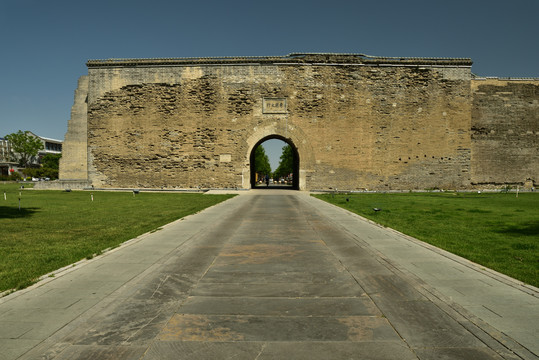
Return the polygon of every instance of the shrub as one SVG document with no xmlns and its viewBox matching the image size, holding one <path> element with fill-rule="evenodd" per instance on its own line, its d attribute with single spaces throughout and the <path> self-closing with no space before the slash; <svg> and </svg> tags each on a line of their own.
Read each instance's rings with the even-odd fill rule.
<svg viewBox="0 0 539 360">
<path fill-rule="evenodd" d="M 58 170 L 56 169 L 45 167 L 42 167 L 38 168 L 26 168 L 24 171 L 25 175 L 31 177 L 30 181 L 32 177 L 35 178 L 44 178 L 57 179 L 58 177 Z"/>
<path fill-rule="evenodd" d="M 5 176 L 1 175 L 0 176 L 0 181 L 17 181 L 22 180 L 22 178 L 20 174 L 16 172 L 14 172 L 10 175 Z"/>
</svg>

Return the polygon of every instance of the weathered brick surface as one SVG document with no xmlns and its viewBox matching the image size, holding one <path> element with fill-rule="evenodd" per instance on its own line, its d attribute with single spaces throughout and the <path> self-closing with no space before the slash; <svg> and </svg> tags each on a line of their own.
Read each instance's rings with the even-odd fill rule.
<svg viewBox="0 0 539 360">
<path fill-rule="evenodd" d="M 514 185 L 536 186 L 539 182 L 539 80 L 519 80 L 483 79 L 472 81 L 472 87 L 474 99 L 473 104 L 472 139 L 472 182 L 478 186 L 507 184 Z"/>
<path fill-rule="evenodd" d="M 156 61 L 145 63 L 144 60 L 89 62 L 87 119 L 80 120 L 87 128 L 88 180 L 95 187 L 246 188 L 250 186 L 250 153 L 260 140 L 274 136 L 286 139 L 297 148 L 300 160 L 299 181 L 301 189 L 382 189 L 469 188 L 477 171 L 472 169 L 472 144 L 472 102 L 476 113 L 482 107 L 473 102 L 469 61 L 448 61 L 441 66 L 437 61 L 381 59 L 376 60 L 343 56 L 309 56 L 289 59 L 242 60 Z M 263 114 L 263 98 L 285 98 L 288 111 L 284 114 Z"/>
<path fill-rule="evenodd" d="M 88 175 L 87 158 L 87 105 L 88 83 L 88 76 L 81 76 L 78 82 L 78 86 L 75 92 L 74 104 L 71 111 L 71 118 L 68 123 L 68 131 L 65 136 L 63 147 L 63 155 L 60 161 L 60 176 L 65 180 L 87 180 Z"/>
</svg>

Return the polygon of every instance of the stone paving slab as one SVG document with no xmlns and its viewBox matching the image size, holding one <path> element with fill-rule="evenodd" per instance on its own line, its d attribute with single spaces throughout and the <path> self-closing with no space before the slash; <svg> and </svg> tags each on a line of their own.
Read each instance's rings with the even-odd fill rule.
<svg viewBox="0 0 539 360">
<path fill-rule="evenodd" d="M 386 319 L 381 317 L 367 316 L 348 316 L 344 317 L 328 316 L 274 316 L 185 314 L 174 314 L 159 336 L 159 341 L 263 341 L 270 342 L 293 341 L 350 341 L 354 342 L 365 341 L 388 341 L 403 342 Z"/>
<path fill-rule="evenodd" d="M 102 346 L 97 349 L 93 346 L 77 345 L 70 347 L 56 358 L 54 359 L 63 360 L 70 360 L 74 359 L 83 360 L 128 360 L 141 358 L 144 354 L 147 348 L 143 346 L 133 347 L 135 346 Z"/>
<path fill-rule="evenodd" d="M 198 296 L 209 296 L 232 297 L 236 296 L 259 297 L 286 297 L 290 298 L 305 297 L 321 297 L 325 298 L 332 297 L 359 297 L 366 294 L 361 287 L 351 287 L 348 283 L 333 284 L 323 283 L 319 284 L 311 283 L 269 283 L 259 284 L 237 283 L 206 283 L 199 283 L 196 288 L 191 291 L 191 295 Z"/>
<path fill-rule="evenodd" d="M 144 357 L 145 360 L 172 358 L 183 359 L 238 359 L 279 360 L 292 358 L 302 360 L 351 359 L 390 360 L 410 360 L 418 358 L 409 350 L 396 343 L 385 343 L 382 348 L 379 342 L 364 342 L 360 343 L 338 342 L 324 343 L 316 342 L 289 342 L 267 343 L 254 342 L 244 343 L 227 343 L 171 342 L 162 342 L 151 348 Z M 185 357 L 175 357 L 179 354 L 185 354 Z"/>
<path fill-rule="evenodd" d="M 241 343 L 229 343 L 179 342 L 170 341 L 158 343 L 147 352 L 144 359 L 162 359 L 166 358 L 189 359 L 252 359 L 279 360 L 291 358 L 301 360 L 353 359 L 392 360 L 409 360 L 418 358 L 410 350 L 395 343 L 385 343 L 382 348 L 379 342 L 364 342 L 360 343 L 338 342 L 324 343 L 316 342 L 288 342 L 266 343 L 255 342 Z M 185 356 L 178 356 L 178 354 L 185 354 Z"/>
<path fill-rule="evenodd" d="M 505 278 L 500 281 L 496 275 L 396 232 L 377 226 L 354 215 L 299 192 L 252 191 L 136 239 L 121 247 L 24 291 L 0 299 L 0 348 L 5 359 L 208 359 L 223 358 L 246 359 L 470 359 L 535 359 L 537 307 L 538 303 L 533 288 L 520 286 Z"/>
<path fill-rule="evenodd" d="M 351 297 L 309 298 L 305 297 L 297 298 L 279 297 L 281 298 L 269 297 L 253 297 L 255 298 L 241 296 L 229 297 L 215 297 L 217 296 L 205 297 L 196 296 L 187 298 L 182 304 L 182 314 L 193 314 L 232 315 L 303 316 L 381 316 L 383 315 L 367 296 L 359 297 Z"/>
<path fill-rule="evenodd" d="M 144 357 L 145 360 L 178 359 L 191 359 L 195 360 L 218 359 L 230 359 L 247 360 L 256 359 L 266 344 L 254 342 L 231 342 L 227 343 L 217 342 L 197 342 L 175 341 L 167 341 L 165 342 L 158 342 L 147 351 Z"/>
</svg>

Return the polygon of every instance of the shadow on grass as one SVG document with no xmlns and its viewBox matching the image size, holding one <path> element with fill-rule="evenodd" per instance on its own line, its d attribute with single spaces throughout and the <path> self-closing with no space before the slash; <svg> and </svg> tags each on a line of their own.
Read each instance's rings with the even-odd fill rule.
<svg viewBox="0 0 539 360">
<path fill-rule="evenodd" d="M 532 222 L 530 223 L 524 224 L 517 226 L 510 226 L 503 229 L 496 231 L 499 233 L 511 235 L 532 236 L 539 236 L 539 222 Z"/>
<path fill-rule="evenodd" d="M 39 208 L 21 208 L 19 211 L 18 207 L 4 206 L 0 206 L 0 219 L 10 219 L 23 218 L 31 216 L 39 210 Z"/>
</svg>

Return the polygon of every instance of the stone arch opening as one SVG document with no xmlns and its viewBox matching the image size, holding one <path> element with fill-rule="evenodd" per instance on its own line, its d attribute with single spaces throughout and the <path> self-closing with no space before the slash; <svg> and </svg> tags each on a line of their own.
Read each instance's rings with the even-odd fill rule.
<svg viewBox="0 0 539 360">
<path fill-rule="evenodd" d="M 292 187 L 293 190 L 299 190 L 299 177 L 300 159 L 297 147 L 294 144 L 291 140 L 282 136 L 274 134 L 274 135 L 265 136 L 256 143 L 253 147 L 250 154 L 250 184 L 251 188 L 256 188 L 256 173 L 255 152 L 258 146 L 268 140 L 275 139 L 280 140 L 291 146 L 293 158 Z"/>
</svg>

